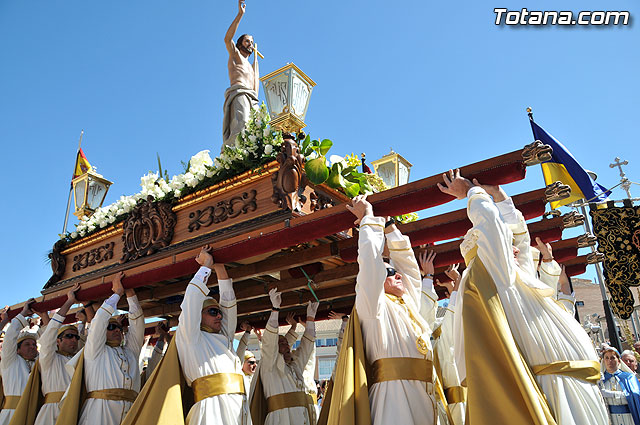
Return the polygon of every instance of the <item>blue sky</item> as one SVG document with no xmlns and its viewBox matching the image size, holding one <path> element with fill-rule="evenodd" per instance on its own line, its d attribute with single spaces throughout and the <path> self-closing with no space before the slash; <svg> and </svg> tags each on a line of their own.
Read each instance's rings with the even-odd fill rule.
<svg viewBox="0 0 640 425">
<path fill-rule="evenodd" d="M 335 141 L 331 154 L 366 153 L 369 160 L 378 159 L 392 147 L 415 165 L 410 173 L 413 180 L 521 148 L 533 140 L 524 108 L 532 105 L 537 122 L 567 146 L 584 167 L 599 172 L 599 182 L 608 188 L 618 182 L 618 173 L 607 166 L 617 155 L 630 161 L 628 177 L 640 182 L 637 140 L 640 132 L 639 29 L 635 21 L 640 15 L 637 1 L 579 2 L 580 10 L 629 10 L 632 25 L 613 27 L 518 27 L 494 26 L 494 8 L 577 11 L 575 1 L 502 2 L 468 1 L 454 3 L 435 2 L 247 0 L 247 11 L 237 35 L 251 32 L 265 57 L 260 66 L 263 75 L 292 61 L 317 82 L 307 114 L 308 133 Z M 45 257 L 60 233 L 80 129 L 85 129 L 83 149 L 91 163 L 106 177 L 114 182 L 105 202 L 139 191 L 140 176 L 157 169 L 156 152 L 171 175 L 182 172 L 181 162 L 204 148 L 216 154 L 221 144 L 223 94 L 228 84 L 224 35 L 238 9 L 236 0 L 146 1 L 0 0 L 0 137 L 4 159 L 0 172 L 5 187 L 0 215 L 3 243 L 0 249 L 2 304 L 13 304 L 37 295 L 51 273 Z M 530 169 L 525 181 L 505 187 L 512 195 L 544 185 L 539 167 Z M 463 206 L 456 204 L 420 214 L 423 216 Z M 640 186 L 634 186 L 631 192 L 640 197 Z"/>
</svg>

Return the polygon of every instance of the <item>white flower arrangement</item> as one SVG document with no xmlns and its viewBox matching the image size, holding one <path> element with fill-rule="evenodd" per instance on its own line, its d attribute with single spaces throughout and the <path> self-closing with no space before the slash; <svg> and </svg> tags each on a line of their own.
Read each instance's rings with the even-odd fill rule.
<svg viewBox="0 0 640 425">
<path fill-rule="evenodd" d="M 192 156 L 184 173 L 173 176 L 168 182 L 157 173 L 151 171 L 141 177 L 140 185 L 142 189 L 139 193 L 128 196 L 122 196 L 114 203 L 97 209 L 91 217 L 84 216 L 80 218 L 75 230 L 65 236 L 69 242 L 99 229 L 103 229 L 121 219 L 132 210 L 140 200 L 145 200 L 148 196 L 152 196 L 154 200 L 176 200 L 185 195 L 194 191 L 201 183 L 209 185 L 233 176 L 249 169 L 255 168 L 274 159 L 276 154 L 283 142 L 281 133 L 273 131 L 269 125 L 270 118 L 264 103 L 259 108 L 251 111 L 250 118 L 244 129 L 237 137 L 234 147 L 225 146 L 221 155 L 212 160 L 209 154 L 209 150 L 203 150 Z"/>
</svg>

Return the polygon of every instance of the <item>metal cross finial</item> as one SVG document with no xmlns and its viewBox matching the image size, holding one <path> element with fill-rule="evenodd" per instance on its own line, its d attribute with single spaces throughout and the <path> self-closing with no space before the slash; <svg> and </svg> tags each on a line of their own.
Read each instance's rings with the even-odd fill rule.
<svg viewBox="0 0 640 425">
<path fill-rule="evenodd" d="M 612 168 L 618 167 L 619 171 L 620 171 L 621 183 L 622 188 L 624 189 L 627 195 L 628 199 L 631 199 L 630 189 L 631 183 L 627 177 L 625 173 L 622 168 L 623 165 L 627 165 L 629 164 L 627 160 L 621 161 L 619 157 L 615 157 L 615 162 L 609 165 L 611 169 Z"/>
</svg>

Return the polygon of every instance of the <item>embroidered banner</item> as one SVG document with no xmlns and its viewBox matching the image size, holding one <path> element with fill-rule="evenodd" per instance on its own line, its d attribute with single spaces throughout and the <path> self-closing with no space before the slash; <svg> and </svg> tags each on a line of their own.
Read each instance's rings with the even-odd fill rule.
<svg viewBox="0 0 640 425">
<path fill-rule="evenodd" d="M 611 295 L 612 309 L 621 319 L 629 319 L 633 310 L 634 298 L 629 287 L 638 287 L 640 283 L 640 207 L 634 207 L 628 204 L 623 207 L 616 207 L 609 204 L 607 209 L 591 209 L 594 232 L 598 239 L 598 250 L 605 255 L 604 266 L 604 274 L 607 287 Z"/>
</svg>

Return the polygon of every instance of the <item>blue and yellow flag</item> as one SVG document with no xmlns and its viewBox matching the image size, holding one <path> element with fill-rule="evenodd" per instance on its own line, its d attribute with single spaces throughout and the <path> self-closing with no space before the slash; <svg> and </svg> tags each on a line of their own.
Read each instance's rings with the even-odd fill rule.
<svg viewBox="0 0 640 425">
<path fill-rule="evenodd" d="M 581 199 L 585 199 L 590 202 L 601 202 L 606 201 L 610 192 L 600 185 L 591 179 L 587 173 L 568 150 L 557 140 L 531 119 L 530 121 L 535 140 L 539 140 L 543 143 L 553 147 L 553 152 L 552 159 L 541 164 L 543 174 L 546 185 L 559 181 L 571 187 L 571 197 L 559 201 L 551 202 L 551 208 L 555 209 Z"/>
</svg>

